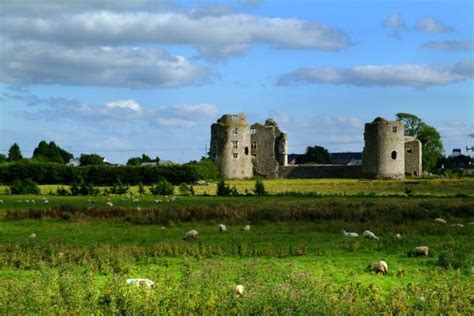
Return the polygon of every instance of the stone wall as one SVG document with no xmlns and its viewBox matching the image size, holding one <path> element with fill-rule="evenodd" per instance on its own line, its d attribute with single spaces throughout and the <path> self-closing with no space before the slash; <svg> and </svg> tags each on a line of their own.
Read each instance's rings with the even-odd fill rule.
<svg viewBox="0 0 474 316">
<path fill-rule="evenodd" d="M 297 165 L 291 166 L 279 167 L 279 177 L 284 178 L 302 179 L 325 178 L 362 178 L 362 167 L 360 166 L 329 165 Z"/>
</svg>

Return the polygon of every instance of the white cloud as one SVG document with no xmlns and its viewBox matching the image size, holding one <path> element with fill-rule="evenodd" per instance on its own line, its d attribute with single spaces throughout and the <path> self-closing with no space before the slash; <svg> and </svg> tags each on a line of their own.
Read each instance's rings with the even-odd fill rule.
<svg viewBox="0 0 474 316">
<path fill-rule="evenodd" d="M 97 86 L 114 86 L 134 88 L 165 88 L 205 84 L 212 78 L 209 70 L 201 66 L 192 64 L 182 56 L 173 56 L 160 49 L 113 47 L 88 47 L 72 48 L 50 43 L 34 41 L 13 41 L 0 37 L 0 80 L 5 83 L 14 84 L 55 84 Z"/>
<path fill-rule="evenodd" d="M 333 68 L 302 68 L 280 76 L 277 81 L 277 85 L 289 85 L 298 83 L 321 84 L 344 84 L 358 86 L 393 86 L 426 87 L 440 85 L 446 85 L 464 80 L 472 76 L 473 60 L 469 60 L 450 66 L 444 66 L 417 64 L 389 65 L 366 65 L 343 69 Z"/>
<path fill-rule="evenodd" d="M 391 31 L 391 36 L 392 36 L 398 39 L 401 39 L 401 31 L 405 29 L 406 27 L 404 20 L 400 14 L 401 13 L 395 13 L 390 16 L 383 22 L 383 26 Z"/>
<path fill-rule="evenodd" d="M 302 49 L 314 49 L 336 51 L 347 47 L 351 44 L 348 36 L 339 30 L 312 22 L 298 19 L 273 18 L 244 14 L 202 15 L 195 16 L 180 12 L 153 13 L 149 12 L 129 12 L 92 11 L 69 15 L 57 15 L 46 18 L 26 16 L 22 17 L 2 17 L 2 31 L 4 35 L 12 38 L 38 40 L 57 42 L 67 46 L 86 45 L 125 45 L 144 44 L 189 45 L 202 50 L 218 49 L 222 51 L 229 50 L 229 54 L 233 53 L 236 47 L 246 47 L 258 43 L 264 43 L 279 48 Z"/>
<path fill-rule="evenodd" d="M 452 51 L 461 50 L 470 51 L 474 50 L 474 41 L 470 40 L 461 41 L 453 40 L 444 40 L 440 41 L 430 41 L 426 42 L 421 45 L 422 48 L 428 48 L 432 49 L 448 51 Z"/>
<path fill-rule="evenodd" d="M 129 109 L 135 112 L 139 112 L 141 111 L 141 107 L 136 101 L 131 99 L 126 99 L 128 100 L 122 100 L 112 101 L 105 103 L 106 106 L 110 108 L 116 108 Z"/>
<path fill-rule="evenodd" d="M 440 21 L 432 17 L 426 16 L 427 17 L 423 17 L 417 22 L 416 27 L 417 30 L 426 33 L 445 33 L 454 31 L 454 28 L 450 26 L 444 24 Z"/>
</svg>

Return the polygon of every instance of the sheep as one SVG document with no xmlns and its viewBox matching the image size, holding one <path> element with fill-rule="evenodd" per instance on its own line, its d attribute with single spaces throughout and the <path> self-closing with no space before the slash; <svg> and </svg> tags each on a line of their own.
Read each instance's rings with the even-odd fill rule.
<svg viewBox="0 0 474 316">
<path fill-rule="evenodd" d="M 36 233 L 33 233 L 29 235 L 29 239 L 36 239 L 37 237 Z"/>
<path fill-rule="evenodd" d="M 30 203 L 30 200 L 26 199 L 28 200 L 25 200 L 26 203 Z"/>
<path fill-rule="evenodd" d="M 48 204 L 49 202 L 50 201 L 46 199 L 42 202 L 44 202 L 44 204 Z"/>
<path fill-rule="evenodd" d="M 198 233 L 196 230 L 191 230 L 187 232 L 186 233 L 183 238 L 183 240 L 195 240 L 197 239 L 199 234 Z"/>
<path fill-rule="evenodd" d="M 384 275 L 388 272 L 388 266 L 386 262 L 382 260 L 381 260 L 370 266 L 368 268 L 372 271 L 376 273 L 376 274 L 381 273 Z"/>
<path fill-rule="evenodd" d="M 352 232 L 346 232 L 345 230 L 341 230 L 342 233 L 347 237 L 357 237 L 359 236 L 358 233 Z"/>
<path fill-rule="evenodd" d="M 363 232 L 363 237 L 367 239 L 379 240 L 379 239 L 375 234 L 370 231 L 367 230 Z"/>
<path fill-rule="evenodd" d="M 225 225 L 224 224 L 220 224 L 218 227 L 219 231 L 222 233 L 227 231 L 227 229 Z"/>
<path fill-rule="evenodd" d="M 239 284 L 239 285 L 236 286 L 236 292 L 238 296 L 242 296 L 244 292 L 245 287 L 244 286 Z"/>
<path fill-rule="evenodd" d="M 0 200 L 0 204 L 4 204 L 4 201 L 2 200 Z"/>
<path fill-rule="evenodd" d="M 399 233 L 398 232 L 395 236 L 396 239 L 401 240 L 402 239 L 402 235 Z"/>
<path fill-rule="evenodd" d="M 154 200 L 155 205 L 156 204 L 159 204 L 163 202 L 162 200 Z"/>
<path fill-rule="evenodd" d="M 136 208 L 137 211 L 141 211 L 141 208 L 139 207 Z"/>
<path fill-rule="evenodd" d="M 163 230 L 165 230 L 167 228 L 164 226 L 159 227 Z"/>
<path fill-rule="evenodd" d="M 134 201 L 132 202 L 136 203 L 140 202 L 140 200 L 136 198 L 132 200 Z"/>
<path fill-rule="evenodd" d="M 435 223 L 442 224 L 447 224 L 446 220 L 445 220 L 442 218 L 435 218 L 434 221 Z"/>
<path fill-rule="evenodd" d="M 137 278 L 135 279 L 127 279 L 126 282 L 129 285 L 138 286 L 136 287 L 142 286 L 146 286 L 147 288 L 151 288 L 154 284 L 154 282 L 148 279 Z"/>
<path fill-rule="evenodd" d="M 417 256 L 428 256 L 429 254 L 429 248 L 426 246 L 419 246 L 415 248 L 414 253 Z"/>
<path fill-rule="evenodd" d="M 243 229 L 242 227 L 242 230 L 249 231 L 250 231 L 250 225 L 246 225 Z"/>
<path fill-rule="evenodd" d="M 459 223 L 455 224 L 451 224 L 451 226 L 456 227 L 464 228 L 463 227 L 465 226 L 462 224 Z"/>
<path fill-rule="evenodd" d="M 107 201 L 106 204 L 108 207 L 113 207 L 114 205 L 111 201 Z"/>
</svg>

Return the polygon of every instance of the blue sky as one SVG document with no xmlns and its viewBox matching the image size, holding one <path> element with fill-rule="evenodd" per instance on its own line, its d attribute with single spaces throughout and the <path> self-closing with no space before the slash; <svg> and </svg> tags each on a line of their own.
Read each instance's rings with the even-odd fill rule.
<svg viewBox="0 0 474 316">
<path fill-rule="evenodd" d="M 246 113 L 250 123 L 273 117 L 289 135 L 290 152 L 303 152 L 307 145 L 323 145 L 331 151 L 362 151 L 363 124 L 379 115 L 392 120 L 397 112 L 414 113 L 439 130 L 448 153 L 454 148 L 474 145 L 467 135 L 474 132 L 473 54 L 474 50 L 473 1 L 264 1 L 252 0 L 211 2 L 201 1 L 120 1 L 105 0 L 64 2 L 54 1 L 14 0 L 0 3 L 0 151 L 5 152 L 13 142 L 18 142 L 27 157 L 40 140 L 52 140 L 74 154 L 97 152 L 112 162 L 123 162 L 142 153 L 180 162 L 201 158 L 209 142 L 210 124 L 224 113 Z"/>
</svg>

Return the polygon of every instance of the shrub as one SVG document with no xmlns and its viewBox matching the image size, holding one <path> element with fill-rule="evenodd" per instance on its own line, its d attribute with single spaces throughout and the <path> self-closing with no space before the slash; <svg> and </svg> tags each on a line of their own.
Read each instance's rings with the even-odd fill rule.
<svg viewBox="0 0 474 316">
<path fill-rule="evenodd" d="M 146 193 L 146 189 L 142 182 L 139 182 L 138 185 L 138 193 L 141 195 L 145 195 Z"/>
<path fill-rule="evenodd" d="M 257 179 L 255 183 L 255 187 L 254 191 L 255 195 L 259 196 L 263 196 L 268 194 L 265 188 L 263 181 L 261 179 Z"/>
<path fill-rule="evenodd" d="M 449 249 L 439 254 L 438 259 L 438 266 L 447 269 L 451 268 L 455 269 L 459 269 L 468 267 L 470 265 L 466 253 L 458 249 Z"/>
<path fill-rule="evenodd" d="M 110 188 L 110 193 L 120 195 L 127 193 L 129 189 L 129 186 L 127 185 L 122 183 L 120 179 L 118 179 L 116 183 Z"/>
<path fill-rule="evenodd" d="M 192 186 L 190 186 L 184 183 L 182 183 L 179 187 L 180 194 L 186 196 L 188 196 L 192 194 L 191 189 L 192 191 Z"/>
<path fill-rule="evenodd" d="M 239 195 L 239 194 L 236 188 L 228 186 L 225 182 L 225 180 L 220 180 L 217 185 L 217 190 L 216 194 L 219 196 L 231 196 L 231 195 L 235 196 Z"/>
<path fill-rule="evenodd" d="M 60 187 L 56 190 L 55 195 L 62 196 L 66 196 L 71 194 L 69 190 L 62 186 Z"/>
<path fill-rule="evenodd" d="M 70 190 L 70 195 L 74 196 L 83 195 L 96 195 L 100 193 L 100 190 L 94 187 L 92 183 L 85 183 L 83 179 L 79 178 L 80 179 L 75 179 L 71 185 Z"/>
<path fill-rule="evenodd" d="M 40 194 L 40 190 L 36 183 L 30 179 L 25 179 L 27 180 L 17 180 L 10 186 L 9 190 L 11 194 Z"/>
<path fill-rule="evenodd" d="M 174 188 L 172 184 L 166 180 L 161 180 L 161 181 L 156 184 L 156 185 L 149 188 L 149 191 L 154 195 L 173 195 L 174 191 Z"/>
</svg>

